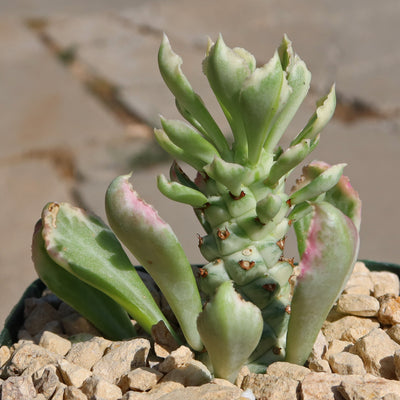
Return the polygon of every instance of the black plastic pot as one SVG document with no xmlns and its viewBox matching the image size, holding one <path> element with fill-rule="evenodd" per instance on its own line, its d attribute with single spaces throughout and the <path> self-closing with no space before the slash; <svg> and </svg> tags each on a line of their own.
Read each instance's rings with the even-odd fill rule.
<svg viewBox="0 0 400 400">
<path fill-rule="evenodd" d="M 14 307 L 6 319 L 4 327 L 0 334 L 0 346 L 7 345 L 5 346 L 10 346 L 17 341 L 17 334 L 23 323 L 24 315 L 24 302 L 26 298 L 36 297 L 39 298 L 46 287 L 40 279 L 37 279 L 26 289 L 18 303 Z M 395 273 L 400 277 L 400 265 L 391 263 L 379 262 L 368 260 L 362 260 L 371 271 L 387 271 Z"/>
</svg>

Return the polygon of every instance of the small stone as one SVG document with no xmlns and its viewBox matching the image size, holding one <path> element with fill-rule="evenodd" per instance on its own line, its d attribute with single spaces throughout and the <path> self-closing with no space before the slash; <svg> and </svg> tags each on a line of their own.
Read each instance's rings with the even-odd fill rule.
<svg viewBox="0 0 400 400">
<path fill-rule="evenodd" d="M 368 374 L 365 375 L 361 376 L 348 377 L 351 379 L 343 379 L 338 388 L 340 394 L 346 399 L 358 400 L 377 399 L 391 398 L 387 396 L 400 393 L 400 382 L 381 378 Z"/>
<path fill-rule="evenodd" d="M 60 307 L 59 305 L 58 310 L 59 318 L 61 319 L 67 316 L 72 314 L 76 314 L 76 312 L 74 308 L 73 308 L 69 305 L 67 303 L 61 302 Z"/>
<path fill-rule="evenodd" d="M 1 346 L 0 349 L 0 368 L 10 359 L 11 355 L 10 349 L 6 346 Z"/>
<path fill-rule="evenodd" d="M 374 297 L 378 298 L 382 296 L 387 294 L 391 294 L 395 296 L 399 296 L 400 289 L 399 278 L 396 274 L 386 271 L 371 271 L 371 277 L 373 281 L 374 285 Z"/>
<path fill-rule="evenodd" d="M 87 378 L 92 375 L 91 371 L 74 364 L 64 359 L 63 359 L 58 362 L 57 367 L 63 379 L 64 383 L 70 386 L 80 387 Z"/>
<path fill-rule="evenodd" d="M 152 326 L 151 331 L 152 336 L 155 342 L 154 345 L 154 349 L 156 356 L 162 358 L 166 358 L 171 352 L 175 350 L 179 347 L 176 341 L 173 337 L 171 333 L 165 325 L 164 321 L 160 320 L 158 323 Z"/>
<path fill-rule="evenodd" d="M 365 265 L 364 263 L 358 262 L 355 265 L 353 272 L 348 281 L 343 292 L 343 293 L 348 294 L 360 294 L 369 295 L 373 292 L 374 286 L 369 269 Z"/>
<path fill-rule="evenodd" d="M 343 376 L 336 374 L 328 374 L 313 372 L 305 377 L 300 386 L 300 395 L 302 400 L 335 400 L 341 398 L 338 389 L 339 384 L 342 382 Z"/>
<path fill-rule="evenodd" d="M 37 338 L 36 342 L 38 343 L 43 332 L 46 331 L 54 333 L 58 335 L 63 335 L 64 333 L 61 323 L 59 320 L 54 320 L 45 324 L 42 331 L 40 331 L 36 336 L 35 334 L 35 339 Z"/>
<path fill-rule="evenodd" d="M 282 362 L 278 361 L 280 362 L 275 362 L 269 365 L 265 374 L 278 377 L 287 377 L 298 381 L 302 381 L 306 375 L 308 375 L 311 371 L 306 367 L 286 362 Z"/>
<path fill-rule="evenodd" d="M 245 380 L 247 380 L 250 375 L 251 372 L 247 366 L 242 366 L 242 368 L 240 369 L 236 378 L 235 385 L 243 389 L 242 385 L 246 386 L 246 384 Z"/>
<path fill-rule="evenodd" d="M 167 373 L 174 369 L 183 367 L 184 366 L 193 360 L 194 356 L 192 352 L 188 347 L 184 346 L 180 346 L 179 348 L 173 351 L 160 363 L 158 368 L 161 373 Z"/>
<path fill-rule="evenodd" d="M 33 399 L 36 395 L 36 391 L 30 376 L 19 376 L 17 377 L 11 377 L 4 381 L 1 387 L 1 400 L 18 400 Z"/>
<path fill-rule="evenodd" d="M 353 345 L 353 343 L 349 341 L 340 340 L 334 339 L 336 340 L 331 341 L 328 346 L 328 349 L 324 357 L 325 359 L 329 360 L 330 355 L 335 354 L 346 351 L 349 351 L 350 349 Z"/>
<path fill-rule="evenodd" d="M 93 374 L 98 376 L 112 383 L 116 383 L 120 377 L 136 367 L 145 366 L 150 347 L 150 342 L 146 339 L 140 338 L 127 341 L 115 342 L 109 347 L 107 352 L 99 361 L 95 363 L 92 369 Z"/>
<path fill-rule="evenodd" d="M 339 298 L 336 307 L 337 311 L 346 314 L 363 317 L 371 317 L 376 316 L 379 310 L 380 305 L 378 300 L 372 296 L 359 294 L 342 294 Z"/>
<path fill-rule="evenodd" d="M 236 387 L 227 386 L 223 385 L 218 385 L 209 383 L 198 387 L 189 387 L 180 389 L 176 388 L 168 393 L 163 395 L 162 397 L 157 395 L 157 397 L 150 397 L 150 399 L 157 399 L 161 397 L 162 400 L 230 400 L 238 400 L 241 394 L 241 390 Z"/>
<path fill-rule="evenodd" d="M 162 380 L 163 382 L 170 381 L 178 382 L 185 386 L 197 386 L 202 385 L 211 381 L 212 377 L 211 373 L 204 364 L 197 360 L 192 360 L 181 367 L 174 369 L 164 376 Z"/>
<path fill-rule="evenodd" d="M 64 396 L 63 400 L 87 400 L 88 398 L 81 390 L 73 386 L 67 386 L 64 390 Z"/>
<path fill-rule="evenodd" d="M 91 334 L 95 336 L 100 336 L 99 332 L 92 324 L 79 314 L 74 313 L 62 318 L 61 322 L 66 335 L 75 335 L 81 333 L 87 333 Z"/>
<path fill-rule="evenodd" d="M 394 362 L 395 374 L 398 380 L 400 380 L 400 350 L 396 350 L 394 354 Z"/>
<path fill-rule="evenodd" d="M 309 362 L 308 366 L 311 371 L 327 373 L 331 373 L 331 369 L 328 361 L 324 359 L 314 359 Z"/>
<path fill-rule="evenodd" d="M 88 340 L 78 342 L 73 344 L 70 350 L 66 356 L 66 360 L 71 362 L 82 367 L 90 370 L 96 362 L 98 362 L 103 356 L 105 351 L 112 343 L 111 341 L 98 336 L 94 336 L 89 338 Z"/>
<path fill-rule="evenodd" d="M 176 392 L 176 391 L 181 389 L 185 387 L 181 384 L 182 383 L 171 381 L 168 382 L 160 382 L 152 389 L 148 392 L 147 392 L 151 397 L 149 398 L 154 399 L 152 398 L 157 399 L 162 397 L 162 396 L 172 392 Z"/>
<path fill-rule="evenodd" d="M 58 319 L 58 315 L 57 310 L 48 303 L 42 301 L 37 302 L 35 307 L 30 311 L 29 315 L 25 318 L 24 325 L 25 330 L 29 332 L 30 335 L 34 336 L 44 329 L 44 326 L 49 322 Z"/>
<path fill-rule="evenodd" d="M 344 332 L 349 329 L 361 328 L 366 334 L 375 328 L 379 328 L 380 326 L 379 322 L 371 320 L 373 319 L 352 316 L 345 316 L 334 322 L 325 322 L 322 327 L 322 330 L 328 342 L 329 342 L 335 339 L 342 340 L 347 340 L 343 338 Z"/>
<path fill-rule="evenodd" d="M 55 392 L 60 382 L 57 374 L 57 370 L 55 365 L 48 365 L 35 372 L 32 376 L 33 383 L 37 392 L 43 394 L 47 399 L 51 397 Z"/>
<path fill-rule="evenodd" d="M 81 388 L 82 391 L 89 399 L 94 398 L 100 398 L 106 400 L 116 400 L 122 398 L 122 391 L 118 386 L 111 383 L 105 380 L 98 376 L 91 376 L 84 381 Z"/>
<path fill-rule="evenodd" d="M 132 391 L 128 391 L 122 396 L 121 400 L 152 400 L 153 398 L 149 395 L 146 393 Z"/>
<path fill-rule="evenodd" d="M 44 331 L 41 336 L 39 342 L 39 346 L 40 346 L 52 352 L 59 354 L 63 356 L 66 355 L 71 348 L 71 342 L 68 340 L 54 333 L 48 331 Z"/>
<path fill-rule="evenodd" d="M 64 392 L 67 387 L 68 386 L 63 383 L 59 383 L 57 386 L 53 395 L 51 398 L 51 400 L 64 400 Z"/>
<path fill-rule="evenodd" d="M 368 334 L 356 342 L 354 346 L 354 352 L 362 358 L 366 371 L 374 375 L 390 379 L 395 379 L 394 354 L 396 350 L 400 349 L 400 345 L 394 342 L 382 329 L 378 328 L 373 330 Z"/>
<path fill-rule="evenodd" d="M 329 359 L 329 363 L 333 373 L 337 373 L 343 375 L 362 375 L 366 373 L 363 363 L 362 359 L 357 355 L 346 352 L 341 352 L 330 355 Z"/>
<path fill-rule="evenodd" d="M 400 324 L 396 324 L 389 328 L 386 332 L 391 338 L 393 340 L 399 344 L 400 344 Z"/>
<path fill-rule="evenodd" d="M 354 344 L 355 343 L 361 338 L 369 333 L 371 330 L 369 326 L 360 326 L 353 328 L 349 328 L 344 331 L 341 337 L 342 340 L 350 342 Z"/>
<path fill-rule="evenodd" d="M 397 297 L 390 294 L 387 294 L 383 296 L 379 297 L 380 307 L 378 315 L 378 320 L 384 325 L 394 325 L 400 323 L 400 297 Z"/>
<path fill-rule="evenodd" d="M 122 393 L 130 390 L 141 391 L 147 391 L 154 387 L 157 383 L 163 376 L 163 374 L 157 370 L 146 367 L 140 367 L 133 370 L 122 376 L 117 385 L 122 389 Z"/>
<path fill-rule="evenodd" d="M 296 395 L 299 384 L 297 380 L 293 379 L 283 376 L 274 376 L 266 374 L 251 374 L 248 388 L 249 387 L 253 392 L 257 399 L 261 398 L 264 399 L 273 400 L 296 399 L 298 395 Z"/>
<path fill-rule="evenodd" d="M 44 366 L 57 362 L 61 357 L 59 354 L 53 353 L 37 345 L 29 343 L 26 343 L 16 349 L 9 361 L 5 366 L 6 372 L 8 376 L 19 375 L 31 375 Z"/>
</svg>

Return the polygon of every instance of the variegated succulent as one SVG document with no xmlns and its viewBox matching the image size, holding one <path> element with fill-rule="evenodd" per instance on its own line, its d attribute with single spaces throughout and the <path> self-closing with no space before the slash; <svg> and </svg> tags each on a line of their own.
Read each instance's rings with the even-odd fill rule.
<svg viewBox="0 0 400 400">
<path fill-rule="evenodd" d="M 317 104 L 317 108 L 306 125 L 285 150 L 278 146 L 282 136 L 309 90 L 311 75 L 305 64 L 293 51 L 291 43 L 286 36 L 270 61 L 257 69 L 254 57 L 243 48 L 228 48 L 220 35 L 216 43 L 209 42 L 203 70 L 230 126 L 233 142 L 227 139 L 181 70 L 182 59 L 173 52 L 165 35 L 159 51 L 159 65 L 162 77 L 175 97 L 177 108 L 188 123 L 161 118 L 161 129 L 154 130 L 158 143 L 174 157 L 169 179 L 162 175 L 158 177 L 158 188 L 168 198 L 192 206 L 205 232 L 199 239 L 200 252 L 208 262 L 199 269 L 197 280 L 177 238 L 170 227 L 153 208 L 141 199 L 129 182 L 130 175 L 116 177 L 106 192 L 106 212 L 111 229 L 97 217 L 65 203 L 46 204 L 34 234 L 33 257 L 37 273 L 53 291 L 87 317 L 109 338 L 120 339 L 135 335 L 128 313 L 150 334 L 152 326 L 162 320 L 178 342 L 184 341 L 203 358 L 207 357 L 215 376 L 234 381 L 240 368 L 246 364 L 255 371 L 262 371 L 272 362 L 280 360 L 303 364 L 307 358 L 320 328 L 351 272 L 358 253 L 361 203 L 348 178 L 342 175 L 345 164 L 330 165 L 315 161 L 304 167 L 302 176 L 290 193 L 284 189 L 289 174 L 317 147 L 321 131 L 333 115 L 335 104 L 334 86 Z M 160 288 L 177 319 L 180 328 L 177 332 L 160 310 L 121 247 L 117 237 L 135 256 Z M 300 260 L 298 277 L 294 272 L 293 259 L 284 257 L 283 252 L 287 233 L 292 224 L 297 237 Z M 194 180 L 184 173 L 177 162 L 186 163 L 198 171 Z"/>
</svg>

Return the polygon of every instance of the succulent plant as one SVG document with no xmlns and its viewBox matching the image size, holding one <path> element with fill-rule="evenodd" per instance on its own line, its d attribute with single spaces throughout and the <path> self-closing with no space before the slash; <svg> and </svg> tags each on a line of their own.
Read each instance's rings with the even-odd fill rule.
<svg viewBox="0 0 400 400">
<path fill-rule="evenodd" d="M 178 342 L 185 342 L 203 358 L 207 358 L 216 376 L 234 381 L 240 368 L 246 363 L 253 371 L 262 371 L 272 362 L 280 360 L 304 364 L 322 324 L 349 277 L 358 254 L 361 203 L 348 178 L 342 175 L 345 164 L 329 165 L 315 160 L 303 168 L 303 174 L 289 194 L 284 189 L 289 174 L 317 147 L 321 131 L 333 115 L 335 107 L 335 88 L 317 102 L 317 108 L 306 125 L 285 150 L 278 146 L 282 136 L 309 90 L 311 75 L 305 64 L 293 51 L 291 43 L 286 36 L 270 61 L 257 69 L 254 56 L 242 48 L 228 48 L 220 35 L 216 43 L 209 42 L 203 70 L 231 128 L 233 139 L 231 145 L 181 70 L 182 59 L 172 51 L 168 38 L 164 35 L 158 58 L 162 77 L 175 97 L 178 110 L 187 121 L 161 119 L 161 129 L 154 130 L 158 143 L 174 157 L 169 179 L 162 175 L 158 177 L 158 188 L 168 198 L 192 206 L 205 232 L 199 239 L 199 249 L 208 263 L 199 269 L 197 278 L 175 234 L 154 208 L 141 199 L 129 182 L 130 175 L 116 177 L 106 192 L 106 213 L 111 229 L 97 217 L 66 203 L 48 203 L 34 233 L 33 258 L 38 274 L 51 289 L 90 320 L 108 337 L 121 339 L 135 335 L 128 313 L 150 334 L 152 326 L 162 320 Z M 121 247 L 118 239 L 132 252 L 160 288 L 176 317 L 181 330 L 176 330 L 162 313 Z M 284 258 L 285 237 L 292 224 L 296 233 L 300 258 L 297 275 L 292 258 Z M 184 162 L 197 170 L 197 176 L 191 180 L 177 163 Z"/>
</svg>

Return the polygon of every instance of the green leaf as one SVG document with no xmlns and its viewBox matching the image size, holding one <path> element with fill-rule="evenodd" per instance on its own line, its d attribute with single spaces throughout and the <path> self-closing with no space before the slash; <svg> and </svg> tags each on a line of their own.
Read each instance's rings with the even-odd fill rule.
<svg viewBox="0 0 400 400">
<path fill-rule="evenodd" d="M 292 146 L 297 144 L 306 139 L 314 139 L 322 130 L 330 120 L 334 113 L 336 105 L 335 85 L 333 85 L 329 93 L 317 101 L 317 109 L 304 128 L 292 142 L 290 145 Z"/>
<path fill-rule="evenodd" d="M 101 291 L 125 308 L 146 332 L 151 332 L 151 327 L 162 320 L 170 327 L 168 322 L 163 315 L 122 248 L 119 242 L 111 230 L 96 216 L 88 213 L 67 203 L 49 203 L 44 208 L 42 213 L 43 229 L 43 236 L 46 251 L 53 261 L 80 280 Z"/>
<path fill-rule="evenodd" d="M 205 129 L 202 131 L 207 133 L 208 137 L 213 143 L 223 157 L 229 157 L 229 146 L 223 134 L 204 105 L 201 99 L 193 90 L 188 80 L 181 70 L 182 60 L 177 54 L 173 52 L 168 39 L 165 33 L 159 50 L 158 61 L 161 74 L 165 82 L 170 90 L 176 98 L 181 107 L 185 110 Z"/>
<path fill-rule="evenodd" d="M 221 378 L 234 382 L 241 367 L 245 364 L 249 357 L 256 347 L 261 337 L 263 326 L 263 321 L 260 310 L 254 304 L 245 301 L 235 292 L 231 280 L 221 284 L 217 290 L 215 296 L 206 305 L 203 311 L 199 316 L 197 322 L 197 326 L 210 358 L 213 366 L 215 376 Z"/>
<path fill-rule="evenodd" d="M 40 220 L 36 228 L 33 236 L 32 249 L 32 257 L 36 271 L 41 279 L 51 291 L 81 314 L 109 339 L 114 340 L 122 340 L 137 336 L 136 332 L 130 319 L 126 311 L 116 302 L 102 292 L 84 282 L 67 271 L 52 260 L 46 252 L 42 235 L 42 224 Z"/>
<path fill-rule="evenodd" d="M 318 333 L 331 308 L 343 289 L 351 273 L 358 254 L 359 242 L 359 237 L 357 229 L 351 220 L 335 207 L 329 203 L 321 202 L 312 205 L 313 211 L 311 222 L 308 229 L 306 245 L 300 263 L 300 273 L 297 280 L 292 301 L 287 340 L 287 352 L 286 361 L 302 365 L 308 357 Z"/>
<path fill-rule="evenodd" d="M 113 180 L 106 193 L 106 211 L 108 220 L 115 233 L 149 273 L 162 292 L 175 315 L 179 323 L 186 340 L 193 349 L 202 350 L 202 344 L 196 328 L 196 319 L 202 307 L 199 293 L 190 264 L 176 236 L 169 225 L 160 217 L 154 208 L 142 200 L 134 190 L 128 180 L 130 176 L 120 176 Z"/>
<path fill-rule="evenodd" d="M 163 194 L 170 199 L 179 202 L 190 205 L 194 207 L 202 207 L 208 200 L 206 196 L 198 190 L 190 187 L 185 186 L 177 182 L 168 181 L 164 175 L 159 175 L 157 181 L 157 185 L 162 194 Z"/>
</svg>

